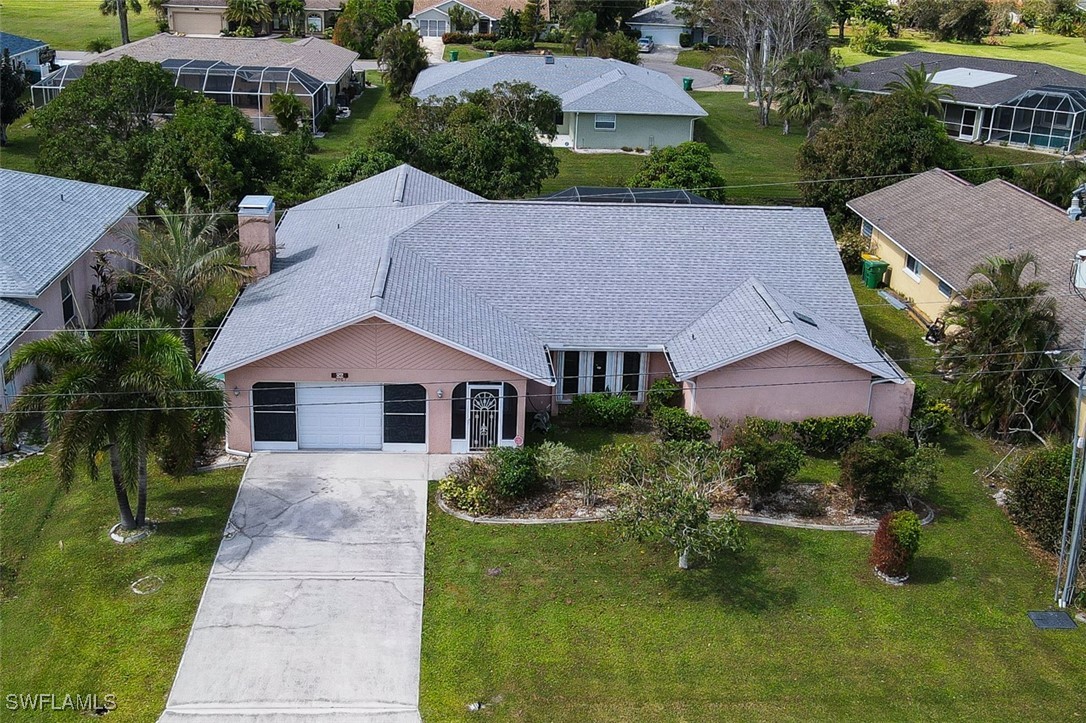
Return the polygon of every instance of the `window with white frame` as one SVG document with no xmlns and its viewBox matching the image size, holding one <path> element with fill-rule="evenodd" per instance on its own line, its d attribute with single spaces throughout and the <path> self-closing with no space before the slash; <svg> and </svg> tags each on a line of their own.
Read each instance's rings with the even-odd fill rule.
<svg viewBox="0 0 1086 723">
<path fill-rule="evenodd" d="M 557 356 L 557 369 L 559 380 L 559 401 L 569 401 L 576 395 L 596 392 L 627 393 L 639 402 L 643 401 L 646 384 L 648 353 L 636 351 L 560 351 Z"/>
<path fill-rule="evenodd" d="M 918 259 L 911 255 L 906 255 L 905 269 L 915 277 L 919 278 L 922 266 Z"/>
<path fill-rule="evenodd" d="M 873 226 L 868 220 L 863 220 L 861 228 L 861 234 L 866 237 L 871 237 L 873 232 Z"/>
<path fill-rule="evenodd" d="M 70 274 L 61 279 L 61 295 L 63 318 L 65 327 L 72 327 L 75 325 L 77 314 L 76 304 L 71 284 Z"/>
<path fill-rule="evenodd" d="M 941 295 L 949 299 L 953 293 L 953 289 L 949 284 L 944 281 L 940 280 L 938 284 L 938 289 Z"/>
<path fill-rule="evenodd" d="M 596 131 L 612 131 L 616 130 L 617 124 L 617 118 L 615 114 L 609 113 L 597 113 L 594 117 L 594 126 Z"/>
</svg>

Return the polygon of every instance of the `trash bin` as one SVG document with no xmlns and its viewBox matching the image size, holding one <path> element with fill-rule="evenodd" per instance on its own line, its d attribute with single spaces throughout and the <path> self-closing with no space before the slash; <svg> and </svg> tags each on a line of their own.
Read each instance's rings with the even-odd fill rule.
<svg viewBox="0 0 1086 723">
<path fill-rule="evenodd" d="M 722 81 L 724 85 L 731 85 L 733 81 L 733 72 L 727 71 L 722 74 Z"/>
<path fill-rule="evenodd" d="M 486 57 L 490 58 L 495 56 L 495 52 L 492 50 L 486 50 L 485 53 Z"/>
<path fill-rule="evenodd" d="M 459 51 L 458 49 L 450 49 L 450 62 L 458 62 Z"/>
<path fill-rule="evenodd" d="M 889 263 L 877 258 L 865 258 L 863 261 L 862 276 L 865 286 L 871 289 L 877 289 L 881 284 L 886 272 L 889 267 Z"/>
<path fill-rule="evenodd" d="M 693 79 L 689 77 L 683 77 L 682 82 L 684 91 L 691 91 L 692 87 Z"/>
</svg>

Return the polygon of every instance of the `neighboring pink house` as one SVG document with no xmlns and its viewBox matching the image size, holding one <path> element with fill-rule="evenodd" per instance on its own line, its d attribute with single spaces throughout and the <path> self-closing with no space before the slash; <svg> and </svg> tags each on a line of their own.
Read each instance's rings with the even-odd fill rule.
<svg viewBox="0 0 1086 723">
<path fill-rule="evenodd" d="M 600 391 L 629 394 L 641 402 L 652 380 L 666 376 L 681 381 L 686 408 L 715 421 L 737 422 L 750 415 L 792 420 L 834 414 L 871 413 L 880 432 L 907 428 L 913 385 L 890 359 L 872 346 L 821 209 L 531 201 L 490 201 L 405 165 L 290 209 L 275 227 L 274 199 L 250 195 L 239 206 L 240 243 L 258 278 L 242 292 L 200 365 L 205 372 L 223 375 L 231 410 L 227 446 L 233 450 L 322 449 L 458 452 L 521 444 L 528 419 L 543 408 L 558 413 L 577 394 Z"/>
<path fill-rule="evenodd" d="M 57 330 L 93 327 L 99 320 L 100 309 L 95 308 L 90 292 L 97 279 L 92 269 L 98 251 L 120 250 L 133 251 L 128 230 L 136 224 L 135 207 L 146 196 L 144 192 L 8 170 L 0 170 L 0 206 L 5 213 L 0 229 L 0 410 L 6 409 L 12 399 L 32 378 L 35 370 L 28 368 L 11 378 L 5 378 L 3 368 L 13 351 L 27 341 L 49 336 Z"/>
</svg>

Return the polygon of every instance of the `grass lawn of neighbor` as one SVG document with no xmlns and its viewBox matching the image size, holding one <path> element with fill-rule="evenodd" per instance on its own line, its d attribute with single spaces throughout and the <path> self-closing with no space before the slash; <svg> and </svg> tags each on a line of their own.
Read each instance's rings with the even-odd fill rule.
<svg viewBox="0 0 1086 723">
<path fill-rule="evenodd" d="M 390 97 L 380 74 L 374 71 L 367 71 L 366 78 L 370 84 L 351 104 L 352 113 L 350 118 L 337 121 L 329 132 L 322 138 L 316 140 L 315 160 L 324 164 L 331 164 L 341 159 L 356 147 L 367 145 L 374 133 L 397 113 L 399 107 Z"/>
<path fill-rule="evenodd" d="M 104 16 L 99 10 L 100 0 L 4 0 L 0 9 L 0 30 L 22 36 L 42 40 L 57 50 L 85 50 L 91 39 L 108 38 L 115 46 L 120 44 L 119 22 L 116 16 Z M 157 33 L 155 14 L 145 3 L 143 13 L 137 14 L 130 11 L 128 15 L 130 40 L 136 40 Z"/>
<path fill-rule="evenodd" d="M 0 656 L 4 660 L 3 693 L 97 694 L 101 702 L 108 693 L 116 696 L 117 709 L 108 714 L 108 721 L 139 723 L 155 720 L 162 711 L 241 477 L 241 469 L 224 470 L 174 479 L 154 472 L 149 487 L 149 517 L 158 523 L 157 533 L 141 543 L 123 546 L 109 541 L 107 533 L 118 517 L 108 472 L 97 483 L 80 476 L 67 491 L 60 488 L 49 459 L 37 455 L 0 470 L 0 527 L 3 531 L 1 615 L 3 622 Z M 162 579 L 160 590 L 148 595 L 136 595 L 129 585 L 150 575 Z M 41 720 L 32 713 L 8 713 L 12 720 Z M 74 720 L 79 717 L 69 712 L 57 714 L 56 720 Z"/>
<path fill-rule="evenodd" d="M 474 525 L 450 517 L 431 505 L 428 525 L 420 710 L 426 720 L 640 721 L 645 720 L 1058 720 L 1081 715 L 1086 708 L 1086 628 L 1063 632 L 1035 630 L 1025 612 L 1049 607 L 1053 571 L 1032 556 L 973 471 L 991 468 L 997 459 L 988 444 L 958 431 L 944 439 L 949 455 L 937 491 L 929 497 L 939 516 L 925 531 L 910 583 L 898 589 L 876 580 L 867 563 L 870 536 L 746 525 L 747 550 L 684 573 L 669 549 L 620 541 L 608 523 L 537 526 Z M 858 296 L 876 338 L 894 343 L 916 373 L 931 369 L 931 351 L 920 341 L 921 328 L 870 292 Z M 800 473 L 814 480 L 835 477 L 832 465 L 813 465 Z M 483 713 L 467 713 L 467 704 L 483 701 Z"/>
</svg>

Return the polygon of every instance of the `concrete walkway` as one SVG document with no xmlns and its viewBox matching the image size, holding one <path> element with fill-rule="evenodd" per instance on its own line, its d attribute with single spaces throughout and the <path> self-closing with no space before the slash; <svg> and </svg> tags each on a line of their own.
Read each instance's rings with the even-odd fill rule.
<svg viewBox="0 0 1086 723">
<path fill-rule="evenodd" d="M 443 57 L 445 48 L 442 38 L 439 36 L 426 36 L 421 38 L 421 44 L 426 51 L 428 56 L 428 62 L 432 65 L 446 62 Z"/>
<path fill-rule="evenodd" d="M 300 720 L 315 723 L 358 721 L 419 721 L 418 701 L 427 480 L 442 476 L 452 458 L 421 455 L 366 453 L 281 453 L 256 455 L 249 463 L 199 608 L 161 722 L 283 723 Z"/>
</svg>

